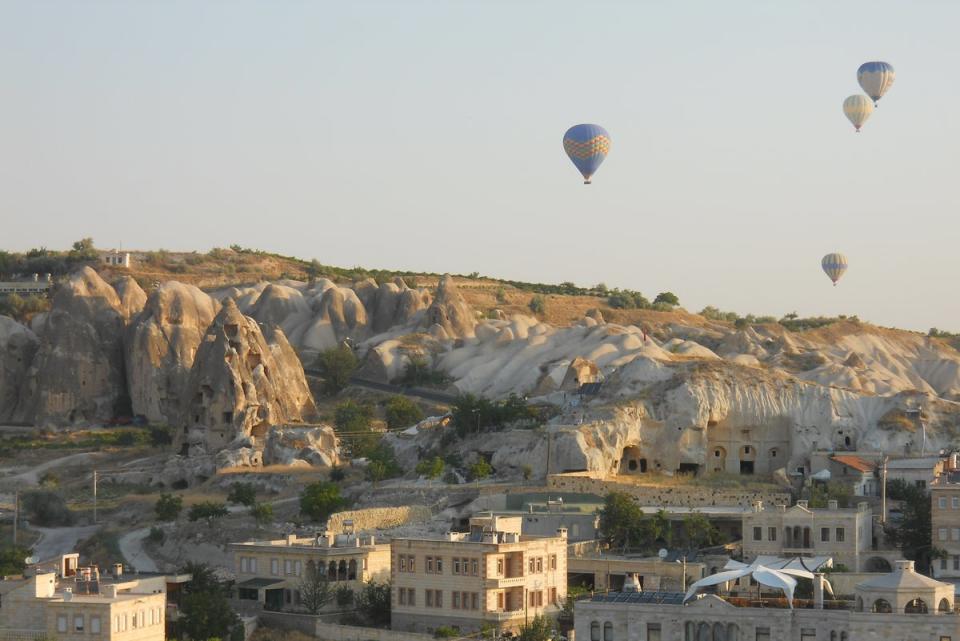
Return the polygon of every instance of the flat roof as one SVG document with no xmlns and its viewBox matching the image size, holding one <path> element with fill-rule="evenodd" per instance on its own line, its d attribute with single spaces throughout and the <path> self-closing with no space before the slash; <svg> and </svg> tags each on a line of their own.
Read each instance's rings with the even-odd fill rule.
<svg viewBox="0 0 960 641">
<path fill-rule="evenodd" d="M 678 605 L 682 605 L 684 600 L 685 594 L 682 592 L 614 592 L 606 594 L 597 594 L 592 597 L 590 601 L 605 603 L 644 603 Z"/>
</svg>

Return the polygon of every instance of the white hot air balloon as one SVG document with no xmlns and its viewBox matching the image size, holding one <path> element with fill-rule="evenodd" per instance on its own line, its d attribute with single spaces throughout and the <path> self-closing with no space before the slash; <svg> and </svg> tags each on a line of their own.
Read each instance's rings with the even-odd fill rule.
<svg viewBox="0 0 960 641">
<path fill-rule="evenodd" d="M 887 91 L 893 83 L 895 79 L 895 72 L 893 67 L 889 63 L 878 61 L 866 62 L 858 68 L 857 78 L 860 85 L 866 94 L 876 103 Z"/>
<path fill-rule="evenodd" d="M 839 280 L 844 274 L 848 266 L 848 262 L 845 256 L 839 253 L 829 253 L 822 258 L 821 265 L 823 270 L 831 280 L 835 287 Z"/>
<path fill-rule="evenodd" d="M 861 94 L 852 95 L 845 99 L 843 103 L 843 111 L 846 116 L 854 126 L 858 133 L 863 125 L 872 113 L 874 108 L 872 103 L 869 98 Z"/>
</svg>

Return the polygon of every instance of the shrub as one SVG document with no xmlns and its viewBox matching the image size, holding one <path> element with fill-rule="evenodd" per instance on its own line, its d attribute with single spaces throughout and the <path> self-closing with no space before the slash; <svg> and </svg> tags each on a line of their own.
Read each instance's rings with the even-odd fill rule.
<svg viewBox="0 0 960 641">
<path fill-rule="evenodd" d="M 484 479 L 492 475 L 493 469 L 485 459 L 481 458 L 469 467 L 469 476 L 471 481 L 476 481 Z"/>
<path fill-rule="evenodd" d="M 442 372 L 433 368 L 424 356 L 416 355 L 411 355 L 404 369 L 403 375 L 394 381 L 395 384 L 406 386 L 443 386 L 450 382 L 449 377 Z"/>
<path fill-rule="evenodd" d="M 340 486 L 332 482 L 319 481 L 306 486 L 301 494 L 300 501 L 300 510 L 303 515 L 314 521 L 326 521 L 329 516 L 344 506 L 345 502 L 341 495 Z"/>
<path fill-rule="evenodd" d="M 617 309 L 646 309 L 650 307 L 650 302 L 640 292 L 629 290 L 622 290 L 615 288 L 610 293 L 607 302 L 610 307 Z"/>
<path fill-rule="evenodd" d="M 524 480 L 528 480 L 531 478 L 533 470 L 530 465 L 521 465 L 521 469 Z"/>
<path fill-rule="evenodd" d="M 385 627 L 390 624 L 391 603 L 390 596 L 391 592 L 389 584 L 372 581 L 365 585 L 361 591 L 355 595 L 354 599 L 358 615 L 369 625 L 375 627 Z"/>
<path fill-rule="evenodd" d="M 176 519 L 182 510 L 183 504 L 182 498 L 165 493 L 159 497 L 154 508 L 158 520 L 165 521 L 172 521 Z"/>
<path fill-rule="evenodd" d="M 162 528 L 155 526 L 151 527 L 150 531 L 147 537 L 147 540 L 157 545 L 162 545 L 165 540 L 165 534 Z"/>
<path fill-rule="evenodd" d="M 360 403 L 353 400 L 347 400 L 338 404 L 335 409 L 334 424 L 337 431 L 344 432 L 361 432 L 369 429 L 373 414 L 373 407 L 367 403 Z"/>
<path fill-rule="evenodd" d="M 256 502 L 256 488 L 250 483 L 237 482 L 232 484 L 227 497 L 227 501 L 233 504 L 237 504 L 252 507 Z"/>
<path fill-rule="evenodd" d="M 675 306 L 679 305 L 679 300 L 677 296 L 671 292 L 662 292 L 655 297 L 654 302 L 655 305 L 660 303 L 665 304 L 669 306 Z"/>
<path fill-rule="evenodd" d="M 266 525 L 272 522 L 274 514 L 273 507 L 270 503 L 261 503 L 250 506 L 250 513 L 258 525 Z"/>
<path fill-rule="evenodd" d="M 414 424 L 422 420 L 424 416 L 422 411 L 416 403 L 406 397 L 397 395 L 390 398 L 385 405 L 385 418 L 389 429 L 396 429 L 406 427 Z"/>
<path fill-rule="evenodd" d="M 24 547 L 3 545 L 5 546 L 0 548 L 0 576 L 21 574 L 25 568 L 25 560 L 30 554 L 30 550 Z"/>
<path fill-rule="evenodd" d="M 460 632 L 452 627 L 448 626 L 440 626 L 434 630 L 434 637 L 440 639 L 454 638 L 460 636 Z"/>
<path fill-rule="evenodd" d="M 211 501 L 204 501 L 191 506 L 188 512 L 188 519 L 192 522 L 206 518 L 211 524 L 214 520 L 222 518 L 228 515 L 229 511 L 225 504 Z"/>
<path fill-rule="evenodd" d="M 173 444 L 173 439 L 172 430 L 169 426 L 155 425 L 149 426 L 150 439 L 152 446 L 160 447 Z"/>
<path fill-rule="evenodd" d="M 416 473 L 431 479 L 435 479 L 441 476 L 444 470 L 444 461 L 438 456 L 436 456 L 431 459 L 426 459 L 419 461 L 415 469 Z"/>
<path fill-rule="evenodd" d="M 342 467 L 335 466 L 330 469 L 329 475 L 329 480 L 333 482 L 342 482 L 346 478 L 346 474 Z"/>
<path fill-rule="evenodd" d="M 64 499 L 54 492 L 43 490 L 26 492 L 21 499 L 24 512 L 31 523 L 43 527 L 62 527 L 72 525 L 75 519 L 74 513 L 68 508 Z"/>
<path fill-rule="evenodd" d="M 358 366 L 358 360 L 352 349 L 344 343 L 339 346 L 322 352 L 318 358 L 318 364 L 324 375 L 324 388 L 327 393 L 332 395 L 339 392 L 348 385 L 350 379 Z"/>
<path fill-rule="evenodd" d="M 546 313 L 546 301 L 542 295 L 534 295 L 529 302 L 528 306 L 531 312 L 542 315 Z"/>
<path fill-rule="evenodd" d="M 496 300 L 498 304 L 504 304 L 507 302 L 506 291 L 502 286 L 497 288 L 495 296 Z"/>
</svg>

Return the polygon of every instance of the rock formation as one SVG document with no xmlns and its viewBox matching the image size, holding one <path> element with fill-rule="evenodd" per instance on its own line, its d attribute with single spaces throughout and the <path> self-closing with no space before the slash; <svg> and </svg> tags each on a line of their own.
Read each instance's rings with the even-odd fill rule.
<svg viewBox="0 0 960 641">
<path fill-rule="evenodd" d="M 31 363 L 37 349 L 38 339 L 31 330 L 11 318 L 4 316 L 0 316 L 0 422 L 11 419 L 18 401 L 18 390 Z"/>
<path fill-rule="evenodd" d="M 436 327 L 442 329 L 443 335 L 450 338 L 473 336 L 476 323 L 476 315 L 462 297 L 451 276 L 447 274 L 442 277 L 439 283 L 436 294 L 424 317 L 423 326 L 429 329 Z"/>
<path fill-rule="evenodd" d="M 263 452 L 263 464 L 268 465 L 307 465 L 329 467 L 339 465 L 339 441 L 332 427 L 325 426 L 315 427 L 278 427 L 269 432 Z"/>
<path fill-rule="evenodd" d="M 69 424 L 107 420 L 128 410 L 125 389 L 122 341 L 124 322 L 124 311 L 116 291 L 91 268 L 85 267 L 70 278 L 57 292 L 45 321 L 39 347 L 21 390 L 16 419 L 37 424 Z"/>
<path fill-rule="evenodd" d="M 227 299 L 208 330 L 199 347 L 183 393 L 184 403 L 177 440 L 178 447 L 191 452 L 214 452 L 239 439 L 264 439 L 271 427 L 315 419 L 316 411 L 300 362 L 279 329 L 268 332 L 269 344 L 256 321 L 241 314 L 232 299 Z"/>
<path fill-rule="evenodd" d="M 121 312 L 125 321 L 127 322 L 141 311 L 145 306 L 147 299 L 147 295 L 137 282 L 136 280 L 129 276 L 125 276 L 112 283 L 120 301 Z"/>
<path fill-rule="evenodd" d="M 180 417 L 182 393 L 202 339 L 221 306 L 218 302 L 194 286 L 172 281 L 163 284 L 152 292 L 143 310 L 128 327 L 125 339 L 125 357 L 128 388 L 134 414 L 145 416 L 149 421 L 175 424 Z"/>
</svg>

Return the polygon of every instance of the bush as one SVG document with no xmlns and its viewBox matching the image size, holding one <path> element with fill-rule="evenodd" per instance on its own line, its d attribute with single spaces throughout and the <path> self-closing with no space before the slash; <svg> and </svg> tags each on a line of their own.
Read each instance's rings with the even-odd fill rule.
<svg viewBox="0 0 960 641">
<path fill-rule="evenodd" d="M 385 418 L 389 429 L 396 429 L 406 427 L 417 423 L 422 420 L 424 416 L 422 411 L 416 403 L 405 397 L 397 395 L 390 398 L 385 405 Z"/>
<path fill-rule="evenodd" d="M 152 445 L 156 447 L 160 447 L 173 444 L 173 440 L 172 429 L 168 426 L 152 425 L 149 426 L 150 440 Z"/>
<path fill-rule="evenodd" d="M 261 503 L 250 506 L 250 513 L 258 525 L 266 525 L 272 522 L 274 514 L 272 505 L 268 503 Z"/>
<path fill-rule="evenodd" d="M 369 430 L 371 421 L 373 417 L 373 407 L 367 403 L 362 403 L 352 400 L 347 400 L 337 404 L 335 409 L 334 426 L 338 432 L 361 432 Z"/>
<path fill-rule="evenodd" d="M 5 546 L 0 548 L 0 576 L 21 574 L 25 568 L 25 560 L 30 554 L 30 550 L 26 548 L 18 546 Z"/>
<path fill-rule="evenodd" d="M 532 427 L 540 424 L 540 417 L 536 410 L 528 405 L 524 399 L 513 394 L 503 401 L 494 402 L 483 397 L 477 397 L 470 394 L 466 394 L 458 397 L 453 404 L 451 411 L 453 425 L 458 435 L 462 437 L 471 433 L 497 430 L 510 423 L 522 422 Z"/>
<path fill-rule="evenodd" d="M 415 469 L 416 473 L 431 479 L 435 479 L 441 476 L 444 470 L 444 461 L 438 456 L 436 456 L 431 459 L 426 459 L 419 461 Z"/>
<path fill-rule="evenodd" d="M 182 498 L 174 496 L 170 494 L 164 493 L 158 499 L 154 507 L 157 518 L 162 521 L 172 521 L 176 519 L 182 510 L 183 504 Z"/>
<path fill-rule="evenodd" d="M 448 626 L 439 626 L 434 632 L 434 637 L 440 639 L 454 638 L 460 636 L 460 632 L 452 627 Z"/>
<path fill-rule="evenodd" d="M 389 584 L 372 581 L 365 585 L 361 591 L 354 596 L 357 613 L 367 625 L 375 627 L 386 627 L 390 624 L 391 603 L 390 596 L 391 592 Z"/>
<path fill-rule="evenodd" d="M 67 506 L 65 500 L 54 492 L 42 490 L 26 492 L 21 499 L 24 513 L 32 525 L 37 525 L 43 527 L 63 527 L 72 525 L 75 520 L 75 515 Z"/>
<path fill-rule="evenodd" d="M 531 312 L 542 315 L 546 313 L 546 301 L 542 295 L 534 295 L 529 302 L 528 306 Z"/>
<path fill-rule="evenodd" d="M 241 482 L 232 484 L 226 500 L 233 504 L 237 504 L 252 507 L 256 502 L 256 488 L 250 483 L 244 483 Z"/>
<path fill-rule="evenodd" d="M 329 480 L 333 482 L 342 482 L 346 478 L 346 474 L 342 467 L 335 466 L 330 469 L 329 476 Z"/>
<path fill-rule="evenodd" d="M 155 526 L 151 527 L 150 531 L 147 537 L 147 540 L 157 545 L 162 545 L 165 540 L 165 534 L 162 528 Z"/>
<path fill-rule="evenodd" d="M 654 305 L 659 304 L 664 304 L 670 306 L 675 306 L 679 305 L 679 300 L 677 296 L 671 292 L 662 292 L 655 297 L 654 301 Z"/>
<path fill-rule="evenodd" d="M 628 290 L 622 290 L 615 288 L 610 293 L 607 302 L 610 307 L 617 309 L 646 309 L 650 307 L 650 302 L 639 292 Z"/>
<path fill-rule="evenodd" d="M 334 483 L 321 481 L 305 486 L 300 498 L 300 510 L 303 515 L 314 521 L 320 522 L 325 521 L 335 512 L 344 506 L 345 502 L 341 495 L 340 487 Z"/>
<path fill-rule="evenodd" d="M 416 355 L 411 355 L 406 365 L 402 376 L 393 381 L 396 384 L 404 386 L 432 386 L 441 387 L 449 383 L 449 377 L 442 372 L 431 367 L 427 359 L 422 356 Z"/>
<path fill-rule="evenodd" d="M 324 375 L 324 390 L 331 395 L 338 393 L 347 386 L 358 366 L 358 360 L 352 349 L 344 343 L 339 346 L 322 352 L 318 358 L 318 364 Z"/>
<path fill-rule="evenodd" d="M 368 455 L 369 463 L 366 470 L 366 475 L 369 481 L 376 482 L 401 475 L 403 472 L 396 461 L 395 454 L 392 447 L 387 443 L 381 440 L 377 446 Z"/>
<path fill-rule="evenodd" d="M 230 513 L 225 504 L 211 501 L 204 501 L 191 506 L 188 512 L 188 519 L 192 522 L 202 519 L 208 519 L 212 525 L 213 521 L 227 516 Z"/>
<path fill-rule="evenodd" d="M 471 481 L 478 481 L 487 478 L 492 474 L 493 470 L 492 466 L 484 459 L 480 458 L 477 462 L 470 466 L 469 471 L 469 477 Z"/>
<path fill-rule="evenodd" d="M 456 473 L 452 469 L 446 472 L 443 478 L 443 482 L 450 485 L 455 485 L 459 484 L 460 480 Z"/>
<path fill-rule="evenodd" d="M 341 585 L 336 588 L 335 593 L 335 601 L 338 606 L 342 608 L 352 605 L 354 598 L 354 591 L 347 586 Z"/>
</svg>

